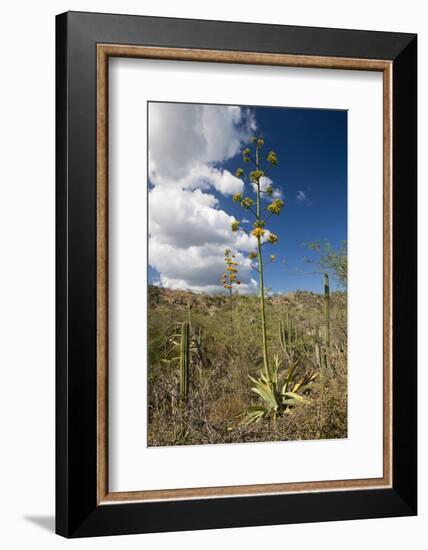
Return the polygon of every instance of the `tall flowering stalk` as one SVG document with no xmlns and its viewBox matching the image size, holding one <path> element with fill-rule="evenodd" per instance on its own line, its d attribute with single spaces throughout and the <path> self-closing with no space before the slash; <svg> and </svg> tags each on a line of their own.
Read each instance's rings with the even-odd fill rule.
<svg viewBox="0 0 428 550">
<path fill-rule="evenodd" d="M 270 151 L 267 155 L 263 154 L 264 141 L 263 137 L 252 137 L 252 148 L 245 148 L 242 152 L 243 163 L 251 165 L 252 170 L 237 169 L 236 176 L 243 179 L 255 194 L 255 200 L 251 197 L 239 193 L 233 196 L 234 202 L 239 202 L 243 208 L 251 213 L 255 219 L 252 230 L 248 231 L 240 226 L 240 221 L 235 220 L 232 224 L 232 231 L 242 231 L 256 238 L 257 244 L 256 250 L 250 253 L 249 257 L 252 261 L 251 267 L 259 273 L 260 295 L 260 308 L 262 332 L 262 342 L 264 369 L 267 379 L 272 380 L 272 375 L 269 363 L 267 340 L 265 304 L 264 269 L 265 264 L 275 260 L 275 256 L 271 254 L 268 261 L 264 262 L 263 247 L 268 244 L 277 244 L 278 236 L 268 230 L 266 225 L 271 216 L 280 214 L 284 204 L 280 198 L 273 198 L 274 190 L 265 177 L 267 171 L 278 164 L 278 159 L 275 151 Z M 263 196 L 271 201 L 265 207 L 262 203 Z"/>
<path fill-rule="evenodd" d="M 225 269 L 221 281 L 223 287 L 228 291 L 230 299 L 231 323 L 231 327 L 233 330 L 233 288 L 242 283 L 237 279 L 238 273 L 238 269 L 237 271 L 238 264 L 235 260 L 235 256 L 230 249 L 225 249 L 224 255 Z"/>
</svg>

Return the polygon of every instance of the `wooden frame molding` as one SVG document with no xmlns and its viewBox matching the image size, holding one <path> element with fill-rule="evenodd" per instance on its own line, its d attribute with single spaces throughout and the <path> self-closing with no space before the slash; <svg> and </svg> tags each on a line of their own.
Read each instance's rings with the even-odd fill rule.
<svg viewBox="0 0 428 550">
<path fill-rule="evenodd" d="M 97 212 L 97 313 L 97 501 L 100 506 L 114 503 L 223 497 L 359 489 L 388 488 L 392 486 L 393 475 L 392 460 L 393 455 L 392 428 L 392 231 L 392 126 L 393 102 L 392 61 L 335 57 L 275 54 L 248 52 L 120 45 L 116 44 L 97 44 L 97 192 L 96 196 Z M 383 478 L 344 480 L 234 486 L 123 492 L 109 492 L 108 483 L 108 61 L 110 57 L 125 57 L 203 62 L 228 63 L 374 71 L 383 72 L 383 244 L 384 248 L 383 273 L 383 447 Z"/>
</svg>

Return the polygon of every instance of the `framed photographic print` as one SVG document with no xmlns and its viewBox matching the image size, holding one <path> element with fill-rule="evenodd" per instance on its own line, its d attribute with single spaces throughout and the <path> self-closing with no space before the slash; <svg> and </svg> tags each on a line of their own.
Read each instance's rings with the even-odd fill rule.
<svg viewBox="0 0 428 550">
<path fill-rule="evenodd" d="M 407 34 L 69 12 L 57 16 L 57 424 L 57 533 L 73 537 L 414 515 L 417 509 L 416 418 L 416 35 Z"/>
</svg>

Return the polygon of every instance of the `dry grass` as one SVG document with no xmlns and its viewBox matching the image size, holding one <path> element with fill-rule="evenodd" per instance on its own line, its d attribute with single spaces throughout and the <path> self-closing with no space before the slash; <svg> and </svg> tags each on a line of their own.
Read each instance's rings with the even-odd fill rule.
<svg viewBox="0 0 428 550">
<path fill-rule="evenodd" d="M 258 299 L 254 296 L 240 296 L 235 298 L 233 324 L 231 329 L 230 310 L 225 296 L 212 296 L 164 290 L 151 287 L 149 291 L 149 414 L 148 438 L 150 446 L 202 444 L 347 438 L 347 359 L 346 336 L 346 294 L 334 293 L 331 298 L 331 348 L 327 355 L 327 366 L 320 369 L 314 353 L 307 351 L 299 353 L 296 376 L 301 376 L 310 371 L 319 370 L 320 374 L 314 383 L 309 396 L 309 403 L 300 405 L 274 422 L 263 419 L 257 424 L 243 427 L 237 415 L 247 407 L 258 402 L 257 397 L 251 390 L 252 384 L 248 376 L 258 377 L 263 363 L 260 344 L 259 309 Z M 316 325 L 323 339 L 323 296 L 302 292 L 270 297 L 267 301 L 268 334 L 270 354 L 280 354 L 284 373 L 290 361 L 289 355 L 281 350 L 278 334 L 279 320 L 284 318 L 287 311 L 291 312 L 302 339 L 310 340 Z M 189 315 L 189 304 L 193 329 L 200 337 L 203 361 L 195 358 L 191 365 L 189 398 L 184 411 L 178 405 L 178 373 L 176 363 L 165 363 L 165 333 L 172 323 L 186 321 Z"/>
</svg>

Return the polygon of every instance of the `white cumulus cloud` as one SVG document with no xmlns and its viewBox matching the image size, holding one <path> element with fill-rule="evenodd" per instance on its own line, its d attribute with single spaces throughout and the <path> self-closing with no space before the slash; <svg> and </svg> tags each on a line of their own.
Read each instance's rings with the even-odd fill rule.
<svg viewBox="0 0 428 550">
<path fill-rule="evenodd" d="M 242 180 L 236 177 L 226 170 L 221 171 L 211 166 L 203 165 L 199 165 L 192 169 L 188 176 L 186 176 L 179 182 L 183 187 L 196 188 L 207 190 L 211 187 L 215 189 L 219 192 L 226 195 L 231 195 L 243 191 L 244 185 Z"/>
<path fill-rule="evenodd" d="M 242 292 L 254 292 L 257 288 L 249 260 L 242 254 L 254 249 L 255 239 L 241 232 L 232 233 L 230 226 L 234 218 L 219 208 L 219 201 L 213 194 L 213 190 L 226 196 L 243 191 L 243 182 L 228 171 L 219 169 L 219 164 L 236 155 L 256 130 L 255 118 L 250 110 L 234 106 L 199 105 L 164 103 L 150 103 L 149 108 L 149 175 L 152 186 L 149 193 L 149 264 L 159 272 L 160 280 L 156 283 L 168 288 L 189 289 L 194 291 L 217 292 L 221 290 L 220 280 L 224 267 L 224 249 L 229 248 L 236 251 Z"/>
<path fill-rule="evenodd" d="M 236 106 L 203 105 L 171 103 L 149 103 L 149 173 L 152 180 L 159 178 L 179 179 L 188 174 L 191 169 L 203 164 L 210 164 L 222 162 L 232 157 L 238 153 L 243 143 L 247 141 L 256 128 L 255 120 L 252 111 Z"/>
</svg>

